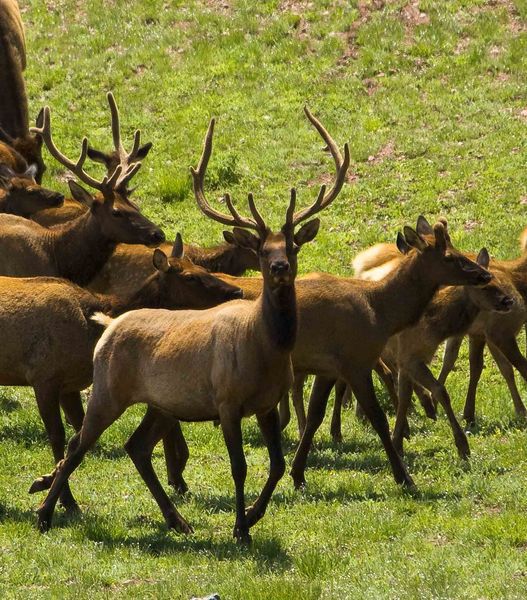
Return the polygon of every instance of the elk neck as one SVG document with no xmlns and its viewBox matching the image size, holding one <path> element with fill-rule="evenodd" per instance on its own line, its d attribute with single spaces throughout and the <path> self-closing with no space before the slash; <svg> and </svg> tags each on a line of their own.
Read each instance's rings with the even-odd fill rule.
<svg viewBox="0 0 527 600">
<path fill-rule="evenodd" d="M 102 232 L 99 224 L 91 212 L 88 211 L 75 219 L 51 230 L 50 242 L 53 248 L 55 262 L 59 276 L 69 279 L 79 285 L 85 285 L 91 281 L 110 257 L 115 249 L 116 243 L 108 239 Z"/>
<path fill-rule="evenodd" d="M 417 252 L 411 252 L 405 259 L 401 261 L 400 266 L 374 285 L 368 290 L 370 302 L 377 316 L 377 320 L 383 324 L 383 330 L 389 338 L 405 328 L 415 324 L 419 319 L 441 284 L 431 273 L 431 269 Z"/>
<path fill-rule="evenodd" d="M 202 248 L 192 245 L 185 245 L 185 255 L 195 264 L 203 267 L 211 272 L 226 273 L 235 276 L 241 276 L 249 267 L 242 257 L 242 250 L 228 243 L 224 243 L 208 248 Z M 255 257 L 254 264 L 259 263 Z"/>
<path fill-rule="evenodd" d="M 478 307 L 470 298 L 465 286 L 449 286 L 436 293 L 434 297 L 425 310 L 423 317 L 441 340 L 460 334 L 465 333 L 478 315 L 480 311 Z"/>
<path fill-rule="evenodd" d="M 297 312 L 296 295 L 294 283 L 286 285 L 281 285 L 273 289 L 264 282 L 264 288 L 260 297 L 257 303 L 259 303 L 258 310 L 260 310 L 265 328 L 273 345 L 283 352 L 291 352 L 294 346 L 296 340 L 297 326 Z"/>
</svg>

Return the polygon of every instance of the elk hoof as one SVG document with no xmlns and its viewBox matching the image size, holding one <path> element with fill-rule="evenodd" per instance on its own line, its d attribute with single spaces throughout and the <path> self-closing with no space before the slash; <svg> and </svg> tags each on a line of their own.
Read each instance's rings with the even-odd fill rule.
<svg viewBox="0 0 527 600">
<path fill-rule="evenodd" d="M 250 535 L 248 530 L 246 531 L 242 531 L 237 527 L 234 528 L 233 536 L 238 544 L 248 546 L 251 544 L 252 540 L 251 535 Z"/>
<path fill-rule="evenodd" d="M 32 484 L 29 490 L 29 494 L 32 494 L 50 489 L 54 479 L 54 475 L 45 475 L 36 479 Z"/>
<path fill-rule="evenodd" d="M 53 511 L 49 510 L 43 506 L 37 509 L 37 526 L 40 532 L 43 533 L 47 532 L 51 528 Z"/>
<path fill-rule="evenodd" d="M 192 526 L 188 523 L 180 516 L 175 514 L 171 514 L 166 518 L 166 522 L 169 529 L 173 529 L 178 532 L 186 535 L 194 533 Z"/>
</svg>

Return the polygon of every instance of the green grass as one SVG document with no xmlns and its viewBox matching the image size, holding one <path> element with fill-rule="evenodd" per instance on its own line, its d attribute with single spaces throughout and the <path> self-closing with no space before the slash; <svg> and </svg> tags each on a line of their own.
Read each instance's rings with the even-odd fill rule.
<svg viewBox="0 0 527 600">
<path fill-rule="evenodd" d="M 188 166 L 197 162 L 209 117 L 218 116 L 215 147 L 207 187 L 215 200 L 227 189 L 243 208 L 247 191 L 253 191 L 262 213 L 276 226 L 281 226 L 290 186 L 298 187 L 299 203 L 311 202 L 332 167 L 301 111 L 306 102 L 341 144 L 350 141 L 353 178 L 334 205 L 324 213 L 320 235 L 301 253 L 300 269 L 350 274 L 352 258 L 359 249 L 378 240 L 392 241 L 403 224 L 414 224 L 418 214 L 447 217 L 455 244 L 471 252 L 486 244 L 493 256 L 517 256 L 517 237 L 526 222 L 527 87 L 527 2 L 523 0 L 467 0 L 419 1 L 420 14 L 405 7 L 413 2 L 299 1 L 121 1 L 23 0 L 28 43 L 27 78 L 32 115 L 45 103 L 51 105 L 55 138 L 60 147 L 75 156 L 85 133 L 96 146 L 107 147 L 110 139 L 104 92 L 114 90 L 127 136 L 138 126 L 155 146 L 137 178 L 144 211 L 163 225 L 170 239 L 180 230 L 187 241 L 213 243 L 221 238 L 221 227 L 198 214 L 191 192 Z M 106 433 L 71 481 L 84 514 L 69 519 L 58 509 L 54 529 L 46 535 L 37 534 L 33 511 L 40 499 L 26 494 L 33 477 L 49 471 L 53 463 L 31 392 L 3 387 L 0 399 L 0 595 L 5 598 L 66 598 L 143 597 L 184 599 L 217 591 L 223 599 L 400 598 L 523 598 L 527 596 L 526 435 L 522 424 L 515 421 L 507 389 L 489 360 L 478 396 L 479 427 L 470 437 L 473 455 L 469 468 L 458 461 L 444 415 L 434 424 L 419 414 L 411 416 L 415 435 L 407 445 L 410 468 L 420 491 L 412 496 L 394 485 L 376 435 L 345 412 L 343 446 L 334 448 L 324 423 L 309 462 L 307 492 L 295 493 L 288 475 L 281 482 L 263 521 L 254 528 L 252 548 L 238 548 L 230 538 L 235 513 L 228 457 L 220 433 L 209 424 L 186 426 L 191 454 L 187 475 L 192 494 L 176 503 L 196 530 L 188 539 L 166 531 L 156 505 L 121 447 L 143 411 L 130 411 Z M 254 499 L 265 478 L 268 463 L 254 422 L 246 422 L 247 498 Z M 468 378 L 465 354 L 448 385 L 456 408 L 460 412 Z M 67 189 L 57 178 L 62 170 L 50 158 L 47 183 Z M 293 426 L 284 437 L 289 461 L 297 439 Z M 163 473 L 162 452 L 156 450 L 156 466 Z"/>
</svg>

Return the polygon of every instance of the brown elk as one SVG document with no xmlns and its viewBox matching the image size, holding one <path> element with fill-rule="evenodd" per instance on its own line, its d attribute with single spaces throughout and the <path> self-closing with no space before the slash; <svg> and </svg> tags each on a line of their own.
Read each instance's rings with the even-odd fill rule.
<svg viewBox="0 0 527 600">
<path fill-rule="evenodd" d="M 36 212 L 46 208 L 59 206 L 63 201 L 64 197 L 61 193 L 55 192 L 44 188 L 36 183 L 35 178 L 35 167 L 31 166 L 21 173 L 14 172 L 9 166 L 0 163 L 0 213 L 12 214 L 22 217 L 28 218 Z"/>
<path fill-rule="evenodd" d="M 37 168 L 35 179 L 40 185 L 45 168 L 41 155 L 42 139 L 38 134 L 31 134 L 29 130 L 28 102 L 23 74 L 26 64 L 25 41 L 24 32 L 18 4 L 15 0 L 0 0 L 0 157 L 16 171 L 21 172 L 24 168 L 19 161 L 21 155 L 28 165 L 36 164 Z M 37 126 L 41 126 L 42 112 L 37 118 Z"/>
<path fill-rule="evenodd" d="M 240 289 L 225 283 L 191 262 L 183 254 L 183 244 L 179 235 L 169 258 L 157 248 L 152 256 L 156 272 L 146 280 L 140 291 L 131 298 L 123 298 L 95 295 L 63 279 L 42 277 L 26 278 L 12 278 L 0 277 L 0 322 L 3 343 L 0 352 L 0 385 L 26 385 L 34 388 L 38 408 L 51 444 L 55 463 L 64 457 L 64 429 L 60 415 L 61 404 L 72 426 L 79 431 L 83 417 L 83 409 L 79 393 L 92 382 L 93 350 L 103 330 L 89 318 L 95 313 L 102 311 L 115 315 L 125 311 L 143 307 L 177 309 L 187 308 L 204 309 L 225 301 L 241 297 Z M 71 509 L 77 505 L 67 488 L 60 499 L 65 507 Z M 46 477 L 33 485 L 33 492 L 45 486 Z"/>
<path fill-rule="evenodd" d="M 527 254 L 523 254 L 517 259 L 505 261 L 492 260 L 490 265 L 494 273 L 498 269 L 507 280 L 509 289 L 515 289 L 515 304 L 508 313 L 484 311 L 475 319 L 468 331 L 469 344 L 470 377 L 463 415 L 465 420 L 472 425 L 475 421 L 475 413 L 476 391 L 483 367 L 483 354 L 486 343 L 508 386 L 517 416 L 527 416 L 527 409 L 522 401 L 514 379 L 514 368 L 527 382 L 527 359 L 522 355 L 515 338 L 527 319 Z M 367 273 L 371 274 L 377 269 L 390 269 L 390 263 L 393 267 L 393 245 L 379 244 L 364 251 L 359 257 L 358 266 L 364 265 L 363 276 Z M 463 336 L 457 336 L 447 340 L 443 361 L 443 366 L 437 381 L 444 384 L 455 363 Z M 520 237 L 520 244 L 523 252 L 523 245 L 526 237 L 525 230 Z"/>
<path fill-rule="evenodd" d="M 305 466 L 313 437 L 323 420 L 330 390 L 339 378 L 349 385 L 380 438 L 387 453 L 396 482 L 413 487 L 413 481 L 392 442 L 387 419 L 377 400 L 373 386 L 371 372 L 389 338 L 417 322 L 438 289 L 443 285 L 485 285 L 492 279 L 489 272 L 453 248 L 443 222 L 438 222 L 433 229 L 433 235 L 422 236 L 408 226 L 404 228 L 404 235 L 398 235 L 398 246 L 404 257 L 399 268 L 379 282 L 372 282 L 323 274 L 297 281 L 298 331 L 292 358 L 295 377 L 311 373 L 316 375 L 308 409 L 307 422 L 290 471 L 296 488 L 305 484 Z M 178 460 L 177 455 L 186 446 L 180 432 L 176 430 L 169 465 L 177 465 L 179 470 L 169 474 L 169 480 L 182 483 L 183 460 Z M 244 295 L 255 291 L 255 284 L 250 281 L 246 290 L 244 284 L 245 278 L 230 278 L 226 281 L 235 282 L 244 290 Z M 337 167 L 341 165 L 340 153 L 334 144 L 330 147 Z M 167 435 L 165 449 L 170 443 Z"/>
<path fill-rule="evenodd" d="M 54 507 L 63 486 L 86 452 L 98 438 L 132 403 L 145 402 L 148 406 L 145 418 L 126 444 L 126 449 L 158 504 L 169 527 L 188 533 L 192 529 L 178 512 L 163 489 L 152 467 L 151 456 L 156 443 L 182 420 L 199 421 L 219 419 L 229 454 L 236 493 L 236 517 L 234 536 L 241 543 L 250 541 L 249 530 L 264 514 L 273 491 L 285 469 L 281 445 L 277 404 L 282 395 L 287 392 L 292 378 L 290 354 L 295 342 L 297 317 L 296 312 L 295 279 L 297 268 L 297 254 L 301 246 L 315 237 L 319 226 L 318 218 L 305 223 L 295 234 L 296 226 L 331 203 L 342 187 L 349 162 L 348 148 L 333 188 L 327 193 L 323 185 L 315 202 L 306 209 L 295 212 L 295 191 L 291 190 L 291 198 L 284 225 L 279 232 L 272 233 L 257 210 L 251 193 L 248 200 L 252 218 L 243 217 L 233 206 L 229 196 L 225 197 L 230 216 L 210 207 L 203 190 L 205 172 L 211 154 L 214 121 L 210 122 L 199 167 L 192 171 L 196 199 L 202 211 L 212 219 L 235 227 L 233 234 L 239 242 L 257 252 L 263 277 L 263 290 L 258 300 L 234 302 L 202 312 L 188 311 L 176 313 L 143 310 L 128 313 L 112 322 L 96 347 L 94 358 L 94 387 L 81 432 L 69 444 L 67 457 L 59 466 L 48 496 L 38 511 L 40 528 L 45 530 L 50 526 Z M 244 485 L 247 470 L 242 443 L 241 418 L 255 414 L 269 451 L 270 463 L 269 477 L 260 495 L 251 508 L 245 510 Z M 126 371 L 128 384 L 123 386 L 122 374 Z M 131 344 L 139 350 L 132 354 L 127 349 Z"/>
<path fill-rule="evenodd" d="M 94 197 L 75 182 L 70 181 L 70 189 L 75 197 L 89 206 L 87 212 L 70 222 L 49 230 L 34 222 L 9 215 L 0 215 L 0 274 L 14 276 L 29 276 L 48 275 L 65 277 L 81 285 L 89 282 L 112 254 L 117 243 L 143 244 L 154 247 L 164 241 L 164 233 L 141 213 L 138 208 L 128 197 L 127 184 L 141 166 L 141 162 L 132 162 L 135 156 L 134 152 L 139 145 L 140 133 L 136 131 L 134 147 L 129 154 L 123 150 L 121 163 L 110 177 L 106 176 L 101 180 L 97 180 L 86 172 L 83 167 L 87 154 L 88 141 L 84 138 L 81 155 L 75 163 L 57 149 L 51 135 L 50 111 L 47 106 L 44 110 L 43 127 L 37 131 L 42 135 L 51 154 L 86 184 L 99 192 Z M 109 93 L 108 98 L 111 104 L 114 98 Z"/>
<path fill-rule="evenodd" d="M 383 353 L 398 369 L 398 396 L 397 417 L 393 433 L 393 441 L 397 450 L 402 454 L 404 429 L 413 387 L 412 382 L 418 383 L 431 392 L 435 403 L 443 406 L 451 427 L 460 458 L 468 458 L 469 448 L 467 439 L 453 412 L 447 390 L 434 376 L 428 367 L 440 344 L 449 337 L 465 333 L 470 327 L 479 314 L 496 311 L 501 314 L 509 312 L 518 298 L 517 292 L 498 271 L 492 270 L 493 278 L 490 283 L 482 287 L 447 287 L 439 290 L 427 307 L 423 315 L 417 324 L 406 329 L 388 341 Z M 477 257 L 477 263 L 486 269 L 489 265 L 489 256 L 484 248 Z"/>
</svg>

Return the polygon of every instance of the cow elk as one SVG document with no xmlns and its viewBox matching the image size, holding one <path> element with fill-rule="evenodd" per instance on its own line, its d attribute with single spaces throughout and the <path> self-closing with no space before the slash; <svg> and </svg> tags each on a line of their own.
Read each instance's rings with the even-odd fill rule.
<svg viewBox="0 0 527 600">
<path fill-rule="evenodd" d="M 135 134 L 134 149 L 129 153 L 123 152 L 121 163 L 110 177 L 106 176 L 101 180 L 97 180 L 86 172 L 83 167 L 87 154 L 88 141 L 84 138 L 80 158 L 74 163 L 57 149 L 51 135 L 50 109 L 46 107 L 43 114 L 43 126 L 38 131 L 43 138 L 51 154 L 82 181 L 99 192 L 93 196 L 78 184 L 70 180 L 70 189 L 77 200 L 85 203 L 90 209 L 74 220 L 52 229 L 48 229 L 34 222 L 10 215 L 0 215 L 0 274 L 19 277 L 44 275 L 65 277 L 81 285 L 88 283 L 113 253 L 117 243 L 142 244 L 155 247 L 165 240 L 161 230 L 140 213 L 139 209 L 128 197 L 127 184 L 139 169 L 142 163 L 133 161 L 135 148 L 139 147 L 140 133 Z M 114 99 L 109 93 L 108 99 L 111 105 Z"/>
<path fill-rule="evenodd" d="M 156 443 L 182 421 L 202 421 L 219 419 L 230 458 L 236 494 L 236 519 L 233 536 L 240 542 L 250 542 L 249 529 L 263 516 L 273 491 L 285 468 L 281 444 L 277 403 L 288 390 L 292 379 L 291 354 L 295 341 L 297 324 L 295 285 L 298 252 L 303 244 L 312 240 L 318 231 L 319 219 L 306 222 L 295 234 L 295 229 L 299 224 L 331 203 L 343 185 L 349 159 L 348 148 L 335 185 L 327 194 L 324 185 L 315 202 L 306 209 L 295 212 L 296 193 L 293 189 L 284 225 L 279 232 L 271 232 L 261 216 L 250 193 L 248 200 L 252 218 L 242 217 L 226 194 L 225 198 L 230 214 L 222 213 L 210 206 L 203 190 L 204 176 L 211 153 L 214 123 L 212 119 L 205 140 L 204 150 L 197 169 L 192 169 L 195 196 L 201 210 L 211 219 L 234 227 L 233 234 L 240 243 L 258 253 L 263 280 L 263 290 L 258 300 L 233 302 L 203 312 L 132 311 L 111 322 L 96 348 L 94 358 L 94 386 L 82 429 L 70 442 L 66 459 L 60 464 L 48 496 L 38 511 L 39 527 L 44 530 L 50 527 L 54 507 L 63 486 L 86 452 L 109 426 L 132 404 L 142 401 L 148 405 L 145 418 L 126 444 L 126 449 L 158 504 L 169 527 L 188 534 L 192 529 L 178 512 L 163 489 L 152 467 L 151 456 Z M 245 511 L 244 483 L 247 469 L 242 443 L 241 418 L 255 415 L 269 451 L 270 471 L 266 484 L 254 505 Z"/>
<path fill-rule="evenodd" d="M 44 209 L 58 206 L 62 203 L 64 198 L 62 194 L 44 188 L 37 184 L 35 180 L 35 166 L 28 167 L 23 173 L 16 173 L 9 166 L 0 163 L 0 213 L 16 215 L 21 217 L 28 218 L 35 213 Z"/>
<path fill-rule="evenodd" d="M 142 307 L 176 309 L 189 308 L 204 309 L 225 301 L 241 297 L 240 289 L 225 283 L 191 262 L 184 256 L 181 238 L 178 234 L 170 257 L 157 248 L 152 256 L 156 271 L 143 284 L 142 289 L 131 298 L 123 298 L 95 295 L 63 279 L 43 277 L 25 278 L 0 277 L 0 325 L 3 343 L 0 352 L 0 384 L 5 385 L 25 385 L 34 387 L 38 408 L 49 438 L 56 463 L 64 457 L 64 429 L 60 415 L 61 404 L 69 421 L 79 431 L 84 412 L 79 393 L 92 382 L 93 363 L 92 359 L 95 345 L 103 329 L 90 319 L 91 315 L 101 311 L 116 315 L 128 310 Z M 66 488 L 61 497 L 62 504 L 69 509 L 77 507 L 70 491 Z M 32 492 L 42 489 L 46 484 L 46 476 L 33 485 Z"/>
</svg>

